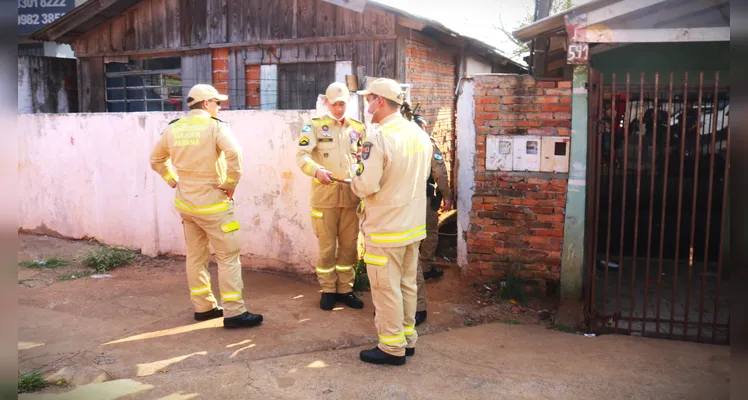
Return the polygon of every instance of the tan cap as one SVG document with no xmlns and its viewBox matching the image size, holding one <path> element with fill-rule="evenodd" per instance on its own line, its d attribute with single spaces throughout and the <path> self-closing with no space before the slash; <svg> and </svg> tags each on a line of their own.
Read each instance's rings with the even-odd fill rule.
<svg viewBox="0 0 748 400">
<path fill-rule="evenodd" d="M 188 94 L 188 98 L 192 98 L 192 101 L 188 103 L 188 106 L 191 106 L 201 101 L 207 100 L 214 99 L 214 98 L 220 101 L 224 101 L 228 100 L 228 96 L 220 94 L 213 86 L 206 84 L 197 84 L 191 88 Z"/>
<path fill-rule="evenodd" d="M 335 103 L 341 101 L 348 103 L 350 93 L 348 89 L 345 84 L 338 82 L 334 82 L 328 86 L 325 96 L 330 103 Z"/>
<path fill-rule="evenodd" d="M 403 104 L 405 98 L 405 94 L 398 83 L 392 79 L 384 78 L 378 78 L 373 81 L 366 90 L 361 90 L 356 92 L 357 94 L 362 95 L 374 94 L 391 100 L 401 105 Z"/>
</svg>

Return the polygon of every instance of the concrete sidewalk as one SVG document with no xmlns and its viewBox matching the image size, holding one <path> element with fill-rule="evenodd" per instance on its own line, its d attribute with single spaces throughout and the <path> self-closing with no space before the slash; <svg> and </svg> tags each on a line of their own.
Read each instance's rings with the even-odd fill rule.
<svg viewBox="0 0 748 400">
<path fill-rule="evenodd" d="M 370 295 L 362 296 L 367 305 L 362 311 L 340 307 L 329 313 L 318 308 L 319 290 L 317 283 L 244 270 L 245 297 L 251 311 L 264 313 L 267 321 L 260 327 L 237 330 L 221 329 L 221 319 L 197 323 L 192 318 L 182 261 L 139 258 L 132 265 L 111 271 L 111 277 L 99 279 L 89 278 L 59 281 L 61 274 L 81 269 L 80 265 L 45 271 L 19 269 L 19 370 L 39 369 L 52 381 L 64 380 L 70 386 L 46 388 L 42 393 L 24 395 L 20 398 L 122 399 L 290 399 L 543 398 L 595 399 L 606 398 L 678 399 L 729 398 L 729 348 L 681 342 L 619 336 L 588 337 L 552 331 L 539 324 L 537 315 L 510 314 L 512 324 L 494 323 L 465 329 L 466 317 L 484 312 L 487 308 L 475 303 L 475 290 L 460 282 L 456 275 L 428 284 L 429 320 L 417 329 L 420 335 L 416 355 L 403 367 L 372 366 L 358 361 L 358 351 L 373 346 L 376 340 Z M 71 260 L 75 252 L 89 250 L 90 244 L 21 234 L 19 260 L 59 257 Z"/>
</svg>

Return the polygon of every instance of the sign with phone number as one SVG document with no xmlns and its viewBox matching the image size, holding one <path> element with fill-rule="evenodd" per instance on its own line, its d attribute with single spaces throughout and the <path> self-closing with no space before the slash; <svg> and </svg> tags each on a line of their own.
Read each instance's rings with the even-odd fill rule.
<svg viewBox="0 0 748 400">
<path fill-rule="evenodd" d="M 75 0 L 18 0 L 18 29 L 19 35 L 28 35 L 53 22 L 75 7 Z"/>
</svg>

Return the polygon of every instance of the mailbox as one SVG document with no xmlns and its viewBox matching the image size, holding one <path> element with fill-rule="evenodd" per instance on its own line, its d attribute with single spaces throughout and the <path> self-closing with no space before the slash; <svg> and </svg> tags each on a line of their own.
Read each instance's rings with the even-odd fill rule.
<svg viewBox="0 0 748 400">
<path fill-rule="evenodd" d="M 568 173 L 569 167 L 570 139 L 567 137 L 543 137 L 541 144 L 542 154 L 540 170 L 545 172 Z"/>
<path fill-rule="evenodd" d="M 541 149 L 541 140 L 539 137 L 529 136 L 514 137 L 513 150 L 513 171 L 540 171 Z"/>
<path fill-rule="evenodd" d="M 489 136 L 487 139 L 486 148 L 486 169 L 489 170 L 512 171 L 513 165 L 513 155 L 512 151 L 513 143 L 513 139 L 506 137 Z"/>
</svg>

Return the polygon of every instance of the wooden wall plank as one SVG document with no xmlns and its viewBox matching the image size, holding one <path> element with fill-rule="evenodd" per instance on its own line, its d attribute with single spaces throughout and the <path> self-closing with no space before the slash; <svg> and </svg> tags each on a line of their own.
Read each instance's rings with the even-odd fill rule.
<svg viewBox="0 0 748 400">
<path fill-rule="evenodd" d="M 182 27 L 181 23 L 182 13 L 180 9 L 180 0 L 164 0 L 165 9 L 164 20 L 166 34 L 165 41 L 165 45 L 170 48 L 178 47 L 182 47 Z"/>
<path fill-rule="evenodd" d="M 111 26 L 112 24 L 109 20 L 100 26 L 98 30 L 102 34 L 98 37 L 99 47 L 100 51 L 107 53 L 112 52 L 111 45 Z"/>
<path fill-rule="evenodd" d="M 315 31 L 317 36 L 324 37 L 328 37 L 336 34 L 337 19 L 336 21 L 337 9 L 338 7 L 331 3 L 320 0 L 315 0 L 316 9 L 315 16 Z"/>
<path fill-rule="evenodd" d="M 374 50 L 373 59 L 375 71 L 374 76 L 396 79 L 395 61 L 396 49 L 396 41 L 378 41 L 373 43 Z"/>
<path fill-rule="evenodd" d="M 302 38 L 313 37 L 317 35 L 315 12 L 318 4 L 319 0 L 297 0 L 298 13 L 296 33 L 296 37 Z"/>
<path fill-rule="evenodd" d="M 125 18 L 123 15 L 112 20 L 110 34 L 111 52 L 119 52 L 124 50 L 125 23 Z"/>
<path fill-rule="evenodd" d="M 275 5 L 275 2 L 267 2 L 263 0 L 249 0 L 251 5 L 247 8 L 248 12 L 247 21 L 248 22 L 247 29 L 245 36 L 246 40 L 258 40 L 266 38 L 265 31 L 271 31 L 266 26 L 271 24 L 271 21 L 263 20 L 263 19 L 268 13 L 267 9 Z"/>
<path fill-rule="evenodd" d="M 105 81 L 103 57 L 88 57 L 79 59 L 80 73 L 80 112 L 106 112 L 105 91 Z"/>
<path fill-rule="evenodd" d="M 231 49 L 229 53 L 229 89 L 230 109 L 246 109 L 246 91 L 245 60 L 245 49 Z"/>
<path fill-rule="evenodd" d="M 247 33 L 249 7 L 250 3 L 249 0 L 232 0 L 227 2 L 227 16 L 228 20 L 227 33 L 228 42 L 232 43 L 237 42 L 248 41 Z"/>
<path fill-rule="evenodd" d="M 208 30 L 206 39 L 208 43 L 226 43 L 228 39 L 227 36 L 227 20 L 228 16 L 227 11 L 227 0 L 207 0 L 207 26 Z"/>
<path fill-rule="evenodd" d="M 153 25 L 151 28 L 152 44 L 151 42 L 152 48 L 163 48 L 168 47 L 168 36 L 166 16 L 166 0 L 151 0 L 150 3 L 151 20 Z"/>
<path fill-rule="evenodd" d="M 207 0 L 189 0 L 189 8 L 187 9 L 190 13 L 190 45 L 199 45 L 208 43 L 208 37 L 207 32 L 208 28 L 207 24 L 208 20 Z"/>
<path fill-rule="evenodd" d="M 277 30 L 277 35 L 271 37 L 273 38 L 284 39 L 289 39 L 294 37 L 294 22 L 296 10 L 294 8 L 296 0 L 274 0 L 278 5 L 278 13 L 274 15 L 276 23 L 273 30 Z"/>
<path fill-rule="evenodd" d="M 187 94 L 192 86 L 199 83 L 212 84 L 212 52 L 210 50 L 198 52 L 187 52 L 182 54 L 181 61 L 183 96 L 183 109 L 187 111 Z"/>
<path fill-rule="evenodd" d="M 124 46 L 124 50 L 128 50 L 135 49 L 137 41 L 136 36 L 135 16 L 135 12 L 136 11 L 132 10 L 126 14 L 124 19 L 125 25 Z"/>
</svg>

